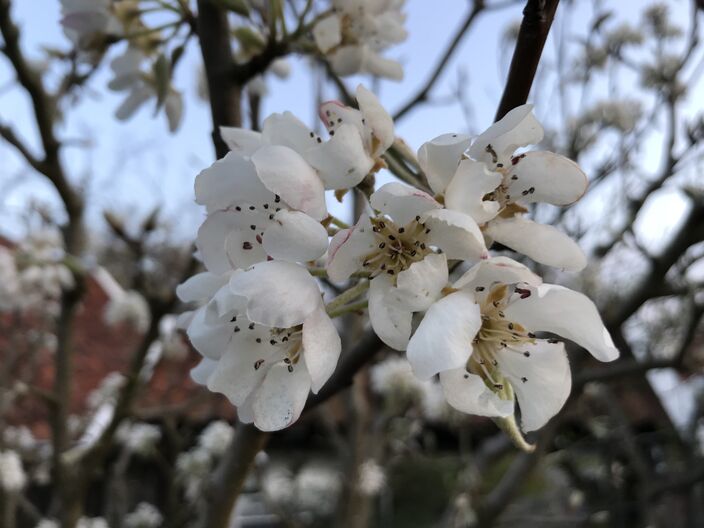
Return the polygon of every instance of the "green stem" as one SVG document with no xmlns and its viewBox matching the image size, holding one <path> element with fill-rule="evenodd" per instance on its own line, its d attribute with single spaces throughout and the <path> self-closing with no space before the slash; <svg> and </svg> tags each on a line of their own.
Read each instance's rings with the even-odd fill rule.
<svg viewBox="0 0 704 528">
<path fill-rule="evenodd" d="M 326 311 L 330 314 L 335 312 L 342 307 L 361 296 L 369 287 L 370 282 L 365 280 L 360 282 L 351 288 L 347 290 L 328 303 L 326 306 Z"/>
<path fill-rule="evenodd" d="M 316 277 L 320 277 L 327 278 L 328 276 L 326 268 L 307 268 L 310 274 Z M 352 273 L 351 277 L 356 278 L 370 278 L 370 272 L 362 271 Z"/>
<path fill-rule="evenodd" d="M 347 314 L 364 310 L 368 307 L 368 300 L 364 300 L 349 304 L 334 310 L 328 310 L 328 314 L 330 318 L 335 318 Z"/>
<path fill-rule="evenodd" d="M 350 225 L 339 219 L 331 215 L 329 216 L 330 220 L 330 223 L 338 227 L 343 229 L 347 229 L 350 228 Z"/>
</svg>

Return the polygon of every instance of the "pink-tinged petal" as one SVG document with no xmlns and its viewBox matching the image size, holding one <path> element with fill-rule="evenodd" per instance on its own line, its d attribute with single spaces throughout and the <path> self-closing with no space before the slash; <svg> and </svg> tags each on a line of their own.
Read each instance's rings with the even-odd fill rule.
<svg viewBox="0 0 704 528">
<path fill-rule="evenodd" d="M 319 50 L 323 53 L 327 53 L 328 51 L 341 43 L 342 37 L 339 17 L 334 14 L 326 17 L 317 22 L 312 31 L 315 42 Z"/>
<path fill-rule="evenodd" d="M 341 341 L 335 325 L 326 312 L 322 302 L 317 309 L 312 312 L 304 322 L 302 334 L 303 344 L 303 355 L 311 380 L 311 391 L 317 394 L 333 373 L 336 367 L 341 351 Z"/>
<path fill-rule="evenodd" d="M 176 293 L 179 299 L 183 302 L 192 302 L 210 298 L 225 284 L 230 280 L 228 275 L 220 275 L 207 272 L 203 272 L 192 276 L 182 283 L 177 286 Z"/>
<path fill-rule="evenodd" d="M 443 194 L 456 172 L 463 155 L 470 143 L 470 138 L 463 134 L 456 134 L 452 133 L 439 136 L 421 146 L 418 152 L 419 163 L 427 178 L 431 188 L 436 194 Z"/>
<path fill-rule="evenodd" d="M 360 136 L 364 139 L 365 145 L 369 142 L 368 133 L 363 122 L 364 117 L 360 111 L 345 105 L 341 102 L 336 100 L 331 100 L 321 104 L 319 110 L 319 116 L 323 124 L 327 130 L 336 132 L 338 128 L 344 124 L 352 125 L 356 127 L 359 132 Z"/>
<path fill-rule="evenodd" d="M 597 309 L 593 302 L 583 294 L 557 285 L 543 284 L 537 287 L 529 287 L 531 295 L 513 302 L 504 310 L 507 319 L 519 323 L 534 332 L 544 331 L 556 334 L 572 341 L 586 349 L 598 360 L 608 362 L 618 358 L 619 353 L 602 321 Z"/>
<path fill-rule="evenodd" d="M 356 90 L 356 98 L 358 102 L 360 110 L 363 115 L 365 120 L 364 124 L 371 132 L 377 143 L 370 153 L 375 158 L 382 154 L 393 144 L 395 137 L 393 120 L 380 103 L 376 96 L 370 91 L 360 84 Z"/>
<path fill-rule="evenodd" d="M 234 294 L 247 298 L 247 318 L 253 322 L 276 328 L 287 328 L 301 324 L 320 303 L 321 294 L 315 279 L 301 266 L 288 262 L 274 260 L 256 264 L 244 272 L 233 275 L 229 285 Z"/>
<path fill-rule="evenodd" d="M 509 380 L 516 396 L 521 410 L 521 427 L 526 433 L 543 427 L 562 408 L 570 393 L 572 379 L 568 360 L 563 343 L 551 344 L 544 340 L 537 340 L 535 345 L 527 344 L 513 350 L 499 348 L 495 355 L 502 375 Z"/>
<path fill-rule="evenodd" d="M 290 207 L 304 212 L 317 220 L 322 220 L 327 214 L 323 184 L 314 169 L 298 154 L 292 149 L 282 146 L 264 146 L 252 155 L 252 161 L 256 168 L 258 176 L 267 189 L 279 196 Z"/>
<path fill-rule="evenodd" d="M 452 286 L 457 289 L 466 288 L 470 291 L 476 292 L 475 295 L 482 293 L 488 293 L 492 285 L 496 283 L 512 284 L 523 283 L 535 286 L 542 284 L 542 279 L 531 271 L 528 267 L 507 257 L 501 256 L 497 256 L 479 262 L 462 275 Z"/>
<path fill-rule="evenodd" d="M 237 127 L 226 127 L 222 126 L 219 130 L 222 139 L 232 151 L 243 156 L 250 156 L 259 148 L 264 144 L 262 136 L 260 132 L 250 130 Z"/>
<path fill-rule="evenodd" d="M 301 121 L 290 112 L 287 111 L 282 114 L 278 113 L 273 114 L 266 118 L 262 126 L 262 137 L 265 144 L 272 145 L 279 145 L 287 147 L 302 155 L 310 148 L 317 145 L 317 136 Z"/>
<path fill-rule="evenodd" d="M 469 151 L 469 155 L 476 160 L 486 163 L 491 167 L 500 164 L 506 167 L 511 163 L 511 156 L 517 148 L 539 143 L 543 137 L 543 128 L 532 113 L 533 105 L 525 104 L 511 110 L 500 120 L 492 125 L 484 132 L 475 139 Z"/>
<path fill-rule="evenodd" d="M 344 281 L 353 273 L 361 269 L 364 257 L 374 250 L 376 246 L 376 241 L 368 215 L 363 214 L 354 227 L 342 230 L 335 234 L 330 243 L 326 267 L 329 278 L 336 282 Z"/>
<path fill-rule="evenodd" d="M 481 318 L 480 309 L 470 292 L 460 291 L 446 296 L 431 306 L 409 342 L 407 350 L 407 357 L 416 376 L 422 379 L 428 379 L 440 372 L 464 366 L 472 353 L 472 343 L 481 326 Z"/>
<path fill-rule="evenodd" d="M 512 249 L 529 257 L 537 262 L 570 271 L 580 271 L 587 265 L 586 257 L 578 244 L 565 234 L 553 226 L 536 223 L 521 216 L 516 216 L 508 219 L 497 218 L 488 223 L 484 232 L 490 238 Z"/>
<path fill-rule="evenodd" d="M 442 254 L 430 254 L 421 261 L 413 263 L 409 268 L 398 274 L 396 288 L 392 290 L 391 294 L 398 305 L 414 312 L 427 310 L 439 297 L 443 288 L 448 284 L 448 269 L 446 256 Z"/>
<path fill-rule="evenodd" d="M 485 195 L 495 190 L 502 183 L 502 176 L 498 173 L 488 170 L 485 164 L 469 159 L 460 162 L 459 166 L 454 176 L 445 190 L 445 206 L 449 209 L 456 210 L 470 215 L 479 225 L 494 218 L 501 208 L 498 202 L 483 199 Z"/>
<path fill-rule="evenodd" d="M 369 318 L 373 329 L 379 338 L 388 346 L 396 350 L 405 350 L 411 333 L 412 311 L 405 307 L 399 306 L 395 301 L 392 294 L 394 288 L 392 279 L 389 275 L 383 274 L 372 279 L 368 299 Z"/>
<path fill-rule="evenodd" d="M 487 251 L 482 233 L 474 220 L 469 216 L 458 211 L 443 209 L 437 209 L 421 215 L 421 220 L 430 230 L 427 241 L 432 245 L 438 247 L 446 254 L 448 259 L 475 260 L 487 257 Z"/>
<path fill-rule="evenodd" d="M 344 189 L 351 188 L 360 183 L 373 167 L 374 163 L 367 153 L 361 136 L 356 126 L 344 123 L 334 131 L 334 135 L 326 142 L 312 147 L 305 153 L 305 157 L 312 167 L 316 169 L 326 189 Z"/>
<path fill-rule="evenodd" d="M 393 219 L 396 224 L 402 226 L 412 221 L 418 216 L 435 209 L 441 209 L 442 205 L 437 202 L 433 197 L 424 192 L 407 185 L 397 182 L 392 182 L 384 185 L 372 194 L 370 201 L 372 208 L 379 211 Z"/>
<path fill-rule="evenodd" d="M 263 241 L 263 248 L 269 256 L 275 259 L 286 260 L 293 262 L 304 262 L 317 259 L 324 254 L 328 246 L 328 238 L 327 231 L 320 223 L 304 213 L 297 211 L 282 210 L 274 214 L 273 220 L 264 232 Z"/>
<path fill-rule="evenodd" d="M 463 368 L 458 368 L 440 372 L 440 381 L 448 404 L 457 410 L 469 414 L 490 417 L 504 417 L 512 415 L 514 411 L 514 401 L 501 399 L 492 391 L 486 385 L 481 377 L 468 372 Z"/>
<path fill-rule="evenodd" d="M 263 431 L 274 431 L 286 428 L 298 419 L 305 405 L 311 386 L 311 380 L 303 360 L 302 360 L 289 371 L 289 366 L 282 362 L 276 364 L 269 369 L 263 382 L 255 394 L 252 406 L 255 427 Z"/>
<path fill-rule="evenodd" d="M 588 180 L 586 175 L 576 163 L 566 157 L 550 152 L 539 151 L 527 153 L 515 159 L 516 163 L 511 168 L 511 177 L 508 192 L 513 201 L 523 203 L 544 202 L 556 205 L 567 205 L 576 201 L 584 195 L 588 185 Z"/>
<path fill-rule="evenodd" d="M 259 206 L 273 201 L 274 197 L 272 192 L 267 189 L 259 179 L 255 166 L 251 161 L 234 152 L 230 152 L 224 157 L 199 173 L 195 181 L 195 190 L 196 202 L 206 206 L 208 212 L 226 208 L 237 203 L 244 203 Z"/>
</svg>

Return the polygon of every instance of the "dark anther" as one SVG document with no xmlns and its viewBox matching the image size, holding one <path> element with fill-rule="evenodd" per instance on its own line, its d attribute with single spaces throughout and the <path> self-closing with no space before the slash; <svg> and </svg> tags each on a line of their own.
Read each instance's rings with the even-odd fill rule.
<svg viewBox="0 0 704 528">
<path fill-rule="evenodd" d="M 511 178 L 511 180 L 518 180 L 518 176 L 516 175 L 512 175 Z"/>
<path fill-rule="evenodd" d="M 381 242 L 378 247 L 380 248 L 378 249 L 384 249 L 386 245 L 385 242 Z"/>
<path fill-rule="evenodd" d="M 522 354 L 526 357 L 530 357 L 530 352 L 526 351 Z"/>
<path fill-rule="evenodd" d="M 390 275 L 394 275 L 395 271 L 394 273 L 394 270 L 391 270 L 391 269 L 386 272 Z"/>
<path fill-rule="evenodd" d="M 249 241 L 244 241 L 246 242 L 243 242 L 242 246 L 244 250 L 251 250 L 253 246 L 252 245 Z"/>
<path fill-rule="evenodd" d="M 537 336 L 533 333 L 528 333 L 528 337 L 530 338 L 534 338 Z"/>
<path fill-rule="evenodd" d="M 475 289 L 475 291 L 480 292 L 485 290 L 485 287 L 481 286 L 477 286 Z"/>
<path fill-rule="evenodd" d="M 514 328 L 514 324 L 511 322 L 508 323 L 508 328 L 511 330 L 515 329 Z"/>
<path fill-rule="evenodd" d="M 256 342 L 259 343 L 263 342 L 262 341 L 262 339 L 260 338 L 256 338 Z"/>
<path fill-rule="evenodd" d="M 394 235 L 388 235 L 388 237 L 390 240 L 395 241 L 396 239 Z"/>
<path fill-rule="evenodd" d="M 522 377 L 521 380 L 524 383 L 528 381 L 526 377 Z"/>
<path fill-rule="evenodd" d="M 398 231 L 400 234 L 405 232 L 405 228 L 401 227 L 398 230 Z"/>
<path fill-rule="evenodd" d="M 418 214 L 415 218 L 416 221 L 420 221 L 420 217 L 421 218 Z"/>
<path fill-rule="evenodd" d="M 250 323 L 248 327 L 251 330 L 253 330 L 255 326 L 255 324 L 254 323 Z"/>
<path fill-rule="evenodd" d="M 237 206 L 236 205 L 235 210 L 239 212 L 240 210 L 241 212 L 241 207 L 239 206 Z"/>
<path fill-rule="evenodd" d="M 237 326 L 234 327 L 234 332 L 236 333 L 240 331 L 240 328 Z"/>
<path fill-rule="evenodd" d="M 249 206 L 249 210 L 252 211 L 254 211 L 256 209 L 255 206 Z"/>
<path fill-rule="evenodd" d="M 525 289 L 517 287 L 515 287 L 515 292 L 518 293 L 521 299 L 525 299 L 531 295 L 531 291 L 529 289 Z"/>
<path fill-rule="evenodd" d="M 259 369 L 264 362 L 264 360 L 262 359 L 258 359 L 254 364 L 254 369 L 257 370 Z"/>
<path fill-rule="evenodd" d="M 256 225 L 250 225 L 250 229 L 254 231 L 255 229 L 256 231 Z"/>
<path fill-rule="evenodd" d="M 289 365 L 287 368 L 289 373 L 292 373 L 294 369 L 292 365 Z"/>
<path fill-rule="evenodd" d="M 275 200 L 274 198 L 275 203 L 279 203 L 281 200 L 280 196 L 279 195 L 275 195 Z"/>
</svg>

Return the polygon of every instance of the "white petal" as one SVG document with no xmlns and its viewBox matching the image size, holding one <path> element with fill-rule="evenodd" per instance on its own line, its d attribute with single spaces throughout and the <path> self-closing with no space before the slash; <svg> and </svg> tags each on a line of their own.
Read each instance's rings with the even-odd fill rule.
<svg viewBox="0 0 704 528">
<path fill-rule="evenodd" d="M 531 289 L 533 293 L 529 297 L 512 302 L 505 310 L 506 318 L 519 323 L 532 331 L 547 331 L 573 341 L 587 350 L 600 361 L 612 361 L 618 358 L 619 353 L 603 323 L 596 307 L 590 299 L 581 293 L 554 284 L 544 284 Z"/>
<path fill-rule="evenodd" d="M 314 27 L 313 30 L 313 36 L 318 47 L 321 52 L 325 53 L 336 46 L 340 44 L 342 38 L 340 24 L 340 20 L 338 16 L 334 14 L 321 19 Z"/>
<path fill-rule="evenodd" d="M 465 366 L 472 352 L 472 343 L 481 326 L 481 318 L 480 309 L 470 292 L 460 291 L 448 295 L 431 306 L 409 342 L 407 350 L 407 357 L 416 376 L 422 379 L 427 379 L 440 372 Z"/>
<path fill-rule="evenodd" d="M 245 269 L 259 262 L 267 260 L 267 254 L 259 240 L 262 240 L 261 231 L 253 231 L 247 228 L 239 228 L 229 232 L 225 241 L 225 247 L 226 257 L 232 269 Z M 259 225 L 260 229 L 265 230 L 270 222 Z"/>
<path fill-rule="evenodd" d="M 498 202 L 484 200 L 485 195 L 495 190 L 502 183 L 502 176 L 498 173 L 488 170 L 485 164 L 469 159 L 462 161 L 445 191 L 445 204 L 448 209 L 457 210 L 469 215 L 479 224 L 483 223 L 495 217 L 499 210 L 500 206 Z"/>
<path fill-rule="evenodd" d="M 507 257 L 501 256 L 497 256 L 479 262 L 462 275 L 452 286 L 457 289 L 466 288 L 471 291 L 488 293 L 491 287 L 495 283 L 513 284 L 520 283 L 525 283 L 534 286 L 542 285 L 542 279 L 531 271 L 528 267 Z"/>
<path fill-rule="evenodd" d="M 341 351 L 341 341 L 335 325 L 327 314 L 322 302 L 317 309 L 312 312 L 304 322 L 302 335 L 303 343 L 303 353 L 308 371 L 310 375 L 312 392 L 317 394 L 335 370 Z"/>
<path fill-rule="evenodd" d="M 208 358 L 215 360 L 219 359 L 228 347 L 232 337 L 233 327 L 227 324 L 218 323 L 212 324 L 206 320 L 207 311 L 207 307 L 203 307 L 196 311 L 190 325 L 187 330 L 187 334 L 192 345 L 200 354 Z"/>
<path fill-rule="evenodd" d="M 487 257 L 487 251 L 482 233 L 474 220 L 469 216 L 458 211 L 443 209 L 437 209 L 422 215 L 421 220 L 431 230 L 428 236 L 428 242 L 437 247 L 447 254 L 447 259 L 474 260 Z"/>
<path fill-rule="evenodd" d="M 366 126 L 371 132 L 378 142 L 374 147 L 371 152 L 372 157 L 377 157 L 384 153 L 393 143 L 395 139 L 394 127 L 393 120 L 380 103 L 376 96 L 362 85 L 358 85 L 356 92 L 356 98 L 358 102 L 360 110 L 364 117 Z"/>
<path fill-rule="evenodd" d="M 276 364 L 269 369 L 261 386 L 256 392 L 252 405 L 255 426 L 263 431 L 273 431 L 280 430 L 290 425 L 298 419 L 304 407 L 311 385 L 310 377 L 302 361 L 289 372 L 287 365 L 282 362 Z"/>
<path fill-rule="evenodd" d="M 381 77 L 397 80 L 403 79 L 403 69 L 400 64 L 392 60 L 384 58 L 372 50 L 367 46 L 354 46 L 342 46 L 336 49 L 334 53 L 330 56 L 330 62 L 332 67 L 335 72 L 342 76 L 352 75 L 358 73 L 369 73 Z"/>
<path fill-rule="evenodd" d="M 373 208 L 392 218 L 397 225 L 403 226 L 415 219 L 418 216 L 428 211 L 442 208 L 442 206 L 430 195 L 422 191 L 398 182 L 392 182 L 384 185 L 372 194 L 370 199 L 370 203 Z"/>
<path fill-rule="evenodd" d="M 367 153 L 358 129 L 355 125 L 344 123 L 334 131 L 334 135 L 326 142 L 315 146 L 306 152 L 305 158 L 318 172 L 327 189 L 344 189 L 351 188 L 359 184 L 370 171 L 374 163 Z"/>
<path fill-rule="evenodd" d="M 379 338 L 387 345 L 396 350 L 405 350 L 411 333 L 412 314 L 410 310 L 395 303 L 391 290 L 393 289 L 393 282 L 390 276 L 383 274 L 372 279 L 368 299 L 368 305 L 369 317 L 372 327 Z"/>
<path fill-rule="evenodd" d="M 265 144 L 287 146 L 302 155 L 307 150 L 317 144 L 317 138 L 307 126 L 290 112 L 287 111 L 282 114 L 278 113 L 272 114 L 264 120 L 262 127 L 262 136 Z"/>
<path fill-rule="evenodd" d="M 225 284 L 229 281 L 229 275 L 220 275 L 207 272 L 203 272 L 192 276 L 182 283 L 177 286 L 176 293 L 179 299 L 183 302 L 191 302 L 206 299 L 211 297 Z"/>
<path fill-rule="evenodd" d="M 261 133 L 259 132 L 237 127 L 225 127 L 223 125 L 220 129 L 220 136 L 230 149 L 232 151 L 241 155 L 250 156 L 259 148 L 264 144 Z"/>
<path fill-rule="evenodd" d="M 543 202 L 559 205 L 567 205 L 576 201 L 584 195 L 588 185 L 587 176 L 575 162 L 565 157 L 551 152 L 538 151 L 528 153 L 515 159 L 515 163 L 511 168 L 512 177 L 508 191 L 513 201 L 522 203 Z M 518 177 L 514 181 L 513 176 Z"/>
<path fill-rule="evenodd" d="M 571 271 L 580 271 L 587 265 L 586 257 L 576 242 L 568 236 L 553 226 L 536 223 L 521 216 L 515 216 L 508 219 L 496 218 L 488 223 L 484 231 L 486 235 L 506 246 L 529 257 L 537 262 Z"/>
<path fill-rule="evenodd" d="M 376 241 L 368 215 L 364 213 L 354 227 L 342 230 L 335 234 L 330 243 L 326 267 L 329 278 L 336 282 L 344 281 L 353 273 L 361 269 L 364 257 L 374 250 Z"/>
<path fill-rule="evenodd" d="M 452 133 L 439 136 L 432 140 L 423 144 L 418 151 L 418 161 L 427 178 L 431 188 L 436 194 L 442 194 L 453 177 L 457 169 L 463 154 L 469 146 L 470 138 L 463 134 L 456 134 Z"/>
<path fill-rule="evenodd" d="M 317 283 L 307 270 L 296 264 L 280 261 L 260 262 L 242 273 L 235 274 L 230 281 L 230 287 L 234 294 L 247 298 L 247 317 L 253 322 L 277 328 L 288 328 L 302 323 L 319 304 L 321 295 Z"/>
<path fill-rule="evenodd" d="M 260 231 L 244 227 L 251 217 L 237 212 L 227 211 L 217 211 L 209 215 L 199 229 L 196 242 L 200 254 L 207 269 L 212 272 L 218 274 L 224 273 L 233 269 L 247 264 L 250 259 L 247 253 L 259 250 L 256 236 Z M 257 222 L 262 230 L 266 227 L 266 223 L 262 224 Z M 261 253 L 257 252 L 253 257 L 261 257 Z M 244 247 L 253 248 L 245 251 Z"/>
<path fill-rule="evenodd" d="M 484 162 L 493 167 L 497 164 L 501 164 L 506 167 L 510 162 L 511 155 L 517 148 L 539 143 L 543 137 L 543 131 L 542 127 L 533 114 L 531 104 L 525 104 L 511 110 L 500 120 L 492 125 L 488 129 L 475 139 L 469 151 L 470 156 L 476 160 Z M 487 150 L 488 146 L 496 153 L 497 159 Z"/>
<path fill-rule="evenodd" d="M 403 68 L 400 63 L 394 60 L 384 57 L 369 47 L 364 47 L 363 54 L 362 71 L 378 77 L 399 81 L 403 80 L 404 74 Z"/>
<path fill-rule="evenodd" d="M 551 344 L 544 340 L 538 340 L 535 345 L 522 345 L 519 352 L 526 352 L 530 355 L 506 349 L 497 349 L 496 358 L 501 372 L 510 382 L 516 395 L 521 411 L 521 426 L 524 431 L 529 432 L 540 428 L 561 409 L 568 397 L 571 389 L 571 374 L 569 364 L 563 343 Z"/>
<path fill-rule="evenodd" d="M 153 92 L 147 85 L 143 85 L 137 87 L 130 92 L 128 96 L 118 108 L 115 113 L 115 117 L 119 120 L 127 120 L 144 104 L 153 96 Z"/>
<path fill-rule="evenodd" d="M 180 125 L 183 114 L 183 99 L 181 93 L 172 90 L 167 97 L 164 104 L 164 108 L 167 118 L 170 132 L 175 132 Z"/>
<path fill-rule="evenodd" d="M 430 254 L 421 261 L 413 263 L 409 268 L 398 274 L 396 287 L 391 293 L 398 304 L 413 312 L 427 310 L 431 304 L 437 300 L 448 281 L 448 269 L 446 256 L 442 254 Z"/>
<path fill-rule="evenodd" d="M 327 214 L 323 184 L 313 168 L 298 154 L 292 149 L 282 146 L 264 146 L 251 156 L 261 182 L 272 192 L 278 195 L 292 208 L 300 210 L 321 221 Z"/>
<path fill-rule="evenodd" d="M 446 398 L 449 405 L 462 412 L 479 416 L 496 417 L 504 417 L 512 415 L 514 410 L 514 401 L 501 399 L 487 387 L 480 376 L 467 372 L 464 367 L 440 372 L 440 381 Z"/>
<path fill-rule="evenodd" d="M 199 173 L 195 181 L 195 188 L 196 202 L 207 207 L 208 212 L 226 208 L 237 203 L 245 203 L 260 206 L 273 200 L 273 194 L 263 184 L 257 174 L 256 169 L 251 161 L 234 152 L 230 152 L 224 157 Z"/>
<path fill-rule="evenodd" d="M 207 358 L 203 358 L 190 372 L 191 377 L 193 381 L 200 385 L 206 385 L 208 379 L 217 367 L 218 361 Z"/>
<path fill-rule="evenodd" d="M 295 262 L 304 262 L 314 260 L 323 255 L 328 247 L 328 238 L 327 231 L 320 223 L 304 213 L 297 211 L 281 210 L 274 215 L 274 219 L 264 233 L 263 238 L 263 247 L 267 254 L 273 258 Z"/>
</svg>

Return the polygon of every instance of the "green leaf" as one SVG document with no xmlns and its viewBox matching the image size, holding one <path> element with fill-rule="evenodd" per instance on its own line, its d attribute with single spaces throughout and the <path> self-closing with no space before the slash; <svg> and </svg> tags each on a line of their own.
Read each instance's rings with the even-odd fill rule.
<svg viewBox="0 0 704 528">
<path fill-rule="evenodd" d="M 258 53 L 262 51 L 266 44 L 264 37 L 258 32 L 249 27 L 243 26 L 234 29 L 233 34 L 238 41 L 244 53 L 250 55 Z"/>
</svg>

